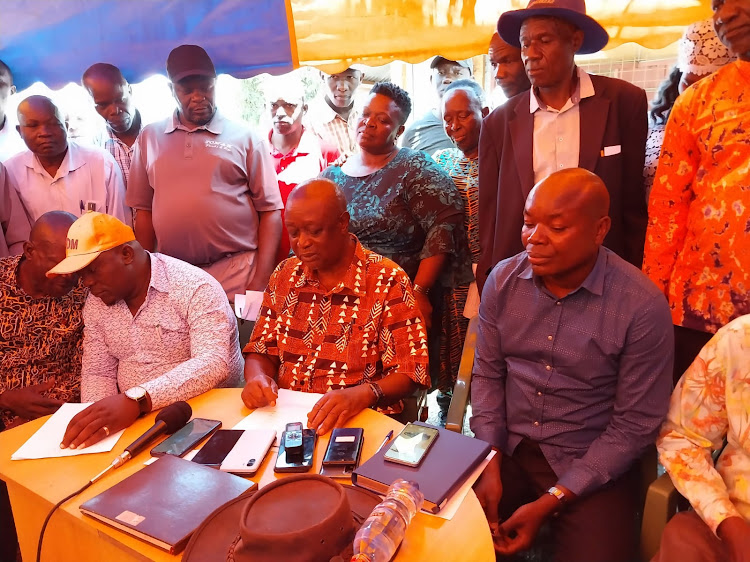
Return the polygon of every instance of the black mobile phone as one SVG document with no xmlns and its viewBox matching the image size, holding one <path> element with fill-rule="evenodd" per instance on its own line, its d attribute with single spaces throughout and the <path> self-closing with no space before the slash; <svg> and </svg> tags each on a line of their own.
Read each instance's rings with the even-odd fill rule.
<svg viewBox="0 0 750 562">
<path fill-rule="evenodd" d="M 294 455 L 298 456 L 302 454 L 303 438 L 303 425 L 300 421 L 286 424 L 286 428 L 283 434 L 284 447 L 288 455 L 294 456 Z"/>
<path fill-rule="evenodd" d="M 325 465 L 356 465 L 359 460 L 362 445 L 364 437 L 364 432 L 363 428 L 337 428 L 332 431 L 328 446 L 322 464 Z"/>
<path fill-rule="evenodd" d="M 202 448 L 198 452 L 192 460 L 196 463 L 206 465 L 215 468 L 219 468 L 226 457 L 243 434 L 245 430 L 237 430 L 228 429 L 216 431 Z"/>
<path fill-rule="evenodd" d="M 221 421 L 199 418 L 195 418 L 179 430 L 155 447 L 151 449 L 150 453 L 152 456 L 159 457 L 166 454 L 181 457 L 208 436 L 221 427 Z"/>
<path fill-rule="evenodd" d="M 419 466 L 428 451 L 439 435 L 439 431 L 436 428 L 421 426 L 409 422 L 394 440 L 384 456 L 384 460 L 392 462 L 414 467 Z"/>
<path fill-rule="evenodd" d="M 317 437 L 315 430 L 309 429 L 302 429 L 302 450 L 301 454 L 287 454 L 286 445 L 285 447 L 287 431 L 283 432 L 280 442 L 277 459 L 274 468 L 274 472 L 306 472 L 312 467 L 313 463 L 315 445 Z"/>
</svg>

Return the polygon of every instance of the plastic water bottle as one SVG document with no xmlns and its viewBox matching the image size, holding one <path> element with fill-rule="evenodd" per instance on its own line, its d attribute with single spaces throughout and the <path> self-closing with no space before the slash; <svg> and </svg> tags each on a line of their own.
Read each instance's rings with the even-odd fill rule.
<svg viewBox="0 0 750 562">
<path fill-rule="evenodd" d="M 406 529 L 414 516 L 420 509 L 424 501 L 424 496 L 415 482 L 398 479 L 392 483 L 385 499 L 375 507 L 369 517 L 355 535 L 352 562 L 387 562 L 391 560 L 405 535 Z"/>
</svg>

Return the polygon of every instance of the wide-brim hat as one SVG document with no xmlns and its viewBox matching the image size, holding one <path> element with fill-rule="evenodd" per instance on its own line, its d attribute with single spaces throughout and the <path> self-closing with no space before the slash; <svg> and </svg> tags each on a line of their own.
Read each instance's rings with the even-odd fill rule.
<svg viewBox="0 0 750 562">
<path fill-rule="evenodd" d="M 589 54 L 598 52 L 606 46 L 609 40 L 609 36 L 605 29 L 595 20 L 586 14 L 585 0 L 531 0 L 526 9 L 510 11 L 503 13 L 498 20 L 497 29 L 499 35 L 508 44 L 520 48 L 520 30 L 524 21 L 530 17 L 545 16 L 557 17 L 573 24 L 583 32 L 584 37 L 583 42 L 577 53 L 582 54 Z"/>
<path fill-rule="evenodd" d="M 297 506 L 312 505 L 319 509 L 326 509 L 318 503 L 308 494 L 298 492 L 324 484 L 343 491 L 346 505 L 350 512 L 351 529 L 344 529 L 345 537 L 337 537 L 332 533 L 315 534 L 307 533 L 308 538 L 320 544 L 322 540 L 336 541 L 342 538 L 347 545 L 342 552 L 337 553 L 342 562 L 347 562 L 352 553 L 354 534 L 381 500 L 379 496 L 364 489 L 348 485 L 342 485 L 329 478 L 318 475 L 301 474 L 280 479 L 264 487 L 258 492 L 250 492 L 228 502 L 209 515 L 191 537 L 182 558 L 183 562 L 219 562 L 269 559 L 269 553 L 253 555 L 253 540 L 263 541 L 266 545 L 281 541 L 266 530 L 254 529 L 246 525 L 249 516 L 256 509 L 262 509 L 275 503 L 277 498 L 284 495 L 284 488 L 297 495 Z M 312 549 L 304 547 L 306 538 L 289 534 L 287 548 L 300 556 L 299 561 Z M 274 521 L 265 519 L 270 525 Z M 289 518 L 296 513 L 288 513 Z"/>
</svg>

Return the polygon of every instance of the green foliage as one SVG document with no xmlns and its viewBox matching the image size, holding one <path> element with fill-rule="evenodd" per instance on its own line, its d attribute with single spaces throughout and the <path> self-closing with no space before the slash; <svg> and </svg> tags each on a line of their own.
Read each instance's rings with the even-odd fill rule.
<svg viewBox="0 0 750 562">
<path fill-rule="evenodd" d="M 241 98 L 239 102 L 241 110 L 242 119 L 254 126 L 258 127 L 264 110 L 265 103 L 264 94 L 264 83 L 271 77 L 267 74 L 263 74 L 252 78 L 241 80 Z M 290 74 L 302 82 L 307 100 L 309 101 L 315 98 L 318 94 L 322 86 L 322 81 L 318 70 L 311 67 L 305 67 L 299 69 Z"/>
</svg>

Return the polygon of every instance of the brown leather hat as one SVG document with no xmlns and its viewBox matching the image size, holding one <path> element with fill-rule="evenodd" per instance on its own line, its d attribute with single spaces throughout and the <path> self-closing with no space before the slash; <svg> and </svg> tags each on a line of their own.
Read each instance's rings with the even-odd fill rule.
<svg viewBox="0 0 750 562">
<path fill-rule="evenodd" d="M 352 554 L 354 534 L 381 499 L 371 492 L 351 486 L 343 486 L 331 479 L 323 476 L 302 474 L 282 478 L 266 486 L 257 493 L 241 496 L 220 507 L 207 518 L 193 535 L 183 555 L 183 562 L 329 562 L 348 561 Z"/>
</svg>

